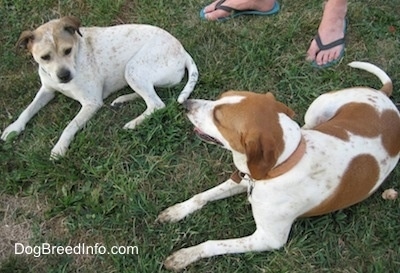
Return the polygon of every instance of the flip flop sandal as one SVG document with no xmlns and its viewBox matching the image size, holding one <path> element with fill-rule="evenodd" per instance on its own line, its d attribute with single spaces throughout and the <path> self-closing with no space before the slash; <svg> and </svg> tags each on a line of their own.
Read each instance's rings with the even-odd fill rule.
<svg viewBox="0 0 400 273">
<path fill-rule="evenodd" d="M 266 16 L 273 15 L 279 12 L 280 11 L 280 7 L 279 3 L 275 1 L 274 6 L 273 8 L 268 11 L 246 10 L 238 10 L 222 4 L 227 0 L 220 0 L 216 5 L 215 10 L 219 10 L 217 9 L 223 10 L 231 14 L 227 15 L 229 16 L 218 18 L 217 21 L 222 22 L 243 15 L 253 15 Z M 207 20 L 205 14 L 204 7 L 200 12 L 200 16 L 202 20 Z"/>
<path fill-rule="evenodd" d="M 345 46 L 346 26 L 347 24 L 345 20 L 344 29 L 344 37 L 336 40 L 328 44 L 323 44 L 320 37 L 319 33 L 313 38 L 316 42 L 319 49 L 318 53 L 324 50 L 328 50 L 337 46 L 342 45 L 343 45 L 342 49 L 338 57 L 335 59 L 323 65 L 319 65 L 314 61 L 312 62 L 312 66 L 318 68 L 327 68 L 335 65 L 343 58 L 345 50 Z"/>
</svg>

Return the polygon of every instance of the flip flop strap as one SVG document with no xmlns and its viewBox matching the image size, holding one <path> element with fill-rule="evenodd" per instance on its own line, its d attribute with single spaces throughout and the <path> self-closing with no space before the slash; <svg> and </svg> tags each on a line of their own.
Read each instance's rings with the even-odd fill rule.
<svg viewBox="0 0 400 273">
<path fill-rule="evenodd" d="M 324 45 L 321 40 L 319 33 L 315 36 L 314 40 L 316 41 L 317 45 L 320 50 L 320 51 L 325 50 L 326 50 L 330 49 L 339 45 L 341 45 L 345 43 L 345 38 L 342 38 L 334 41 L 328 44 L 326 44 Z"/>
<path fill-rule="evenodd" d="M 219 10 L 217 9 L 223 10 L 229 13 L 234 12 L 232 11 L 237 11 L 237 10 L 228 6 L 222 5 L 226 0 L 221 0 L 216 4 L 215 9 L 215 10 Z"/>
</svg>

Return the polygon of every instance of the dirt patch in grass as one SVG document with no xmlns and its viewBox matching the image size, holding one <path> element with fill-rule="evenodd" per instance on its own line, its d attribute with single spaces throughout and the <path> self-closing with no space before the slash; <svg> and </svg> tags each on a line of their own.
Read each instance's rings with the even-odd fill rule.
<svg viewBox="0 0 400 273">
<path fill-rule="evenodd" d="M 65 245 L 74 246 L 83 242 L 89 245 L 92 241 L 101 244 L 103 240 L 97 236 L 91 236 L 90 232 L 79 231 L 73 235 L 69 232 L 66 223 L 66 218 L 57 216 L 46 220 L 45 212 L 49 209 L 49 205 L 45 199 L 40 199 L 37 197 L 22 197 L 7 195 L 0 195 L 0 271 L 6 268 L 14 270 L 21 267 L 34 268 L 46 268 L 61 259 L 72 258 L 71 262 L 68 262 L 71 267 L 76 269 L 89 268 L 95 269 L 94 262 L 97 269 L 100 261 L 96 261 L 95 256 L 90 254 L 80 255 L 42 255 L 38 258 L 33 255 L 15 255 L 15 244 L 19 243 L 25 246 L 35 246 L 47 242 L 51 245 L 55 241 L 66 241 Z"/>
<path fill-rule="evenodd" d="M 28 245 L 33 236 L 32 228 L 34 220 L 34 218 L 41 217 L 46 206 L 46 204 L 42 204 L 31 197 L 18 197 L 7 195 L 0 195 L 0 211 L 1 215 L 0 228 L 0 262 L 8 258 L 12 254 L 14 253 L 14 247 L 15 243 L 20 243 L 26 245 Z"/>
</svg>

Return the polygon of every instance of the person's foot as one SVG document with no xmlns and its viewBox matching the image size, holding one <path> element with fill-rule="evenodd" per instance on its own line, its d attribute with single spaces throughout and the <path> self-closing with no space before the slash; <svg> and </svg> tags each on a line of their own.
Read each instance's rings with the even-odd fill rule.
<svg viewBox="0 0 400 273">
<path fill-rule="evenodd" d="M 253 10 L 265 12 L 271 10 L 275 4 L 275 0 L 253 0 L 249 1 L 243 0 L 227 0 L 221 5 L 229 7 L 236 10 Z M 230 15 L 230 13 L 222 9 L 216 9 L 217 4 L 221 0 L 217 0 L 203 9 L 205 19 L 211 21 L 215 21 L 219 19 L 224 18 Z"/>
<path fill-rule="evenodd" d="M 322 44 L 327 45 L 336 41 L 339 41 L 344 38 L 345 34 L 345 27 L 346 22 L 345 19 L 347 8 L 347 0 L 329 0 L 325 6 L 323 17 L 320 24 L 318 31 L 319 36 Z M 344 47 L 344 42 L 332 47 L 322 50 L 318 45 L 316 39 L 313 39 L 309 48 L 307 52 L 307 60 L 313 62 L 318 66 L 323 66 L 335 61 L 339 59 L 343 53 Z"/>
</svg>

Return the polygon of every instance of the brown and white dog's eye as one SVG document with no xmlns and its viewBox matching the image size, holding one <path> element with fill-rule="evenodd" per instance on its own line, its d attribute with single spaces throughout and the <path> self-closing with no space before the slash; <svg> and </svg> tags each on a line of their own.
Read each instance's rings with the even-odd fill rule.
<svg viewBox="0 0 400 273">
<path fill-rule="evenodd" d="M 42 60 L 49 61 L 51 58 L 50 54 L 45 54 L 47 55 L 43 55 L 41 58 Z"/>
<path fill-rule="evenodd" d="M 72 49 L 73 48 L 67 48 L 66 50 L 65 48 L 64 55 L 67 56 L 71 53 Z"/>
</svg>

